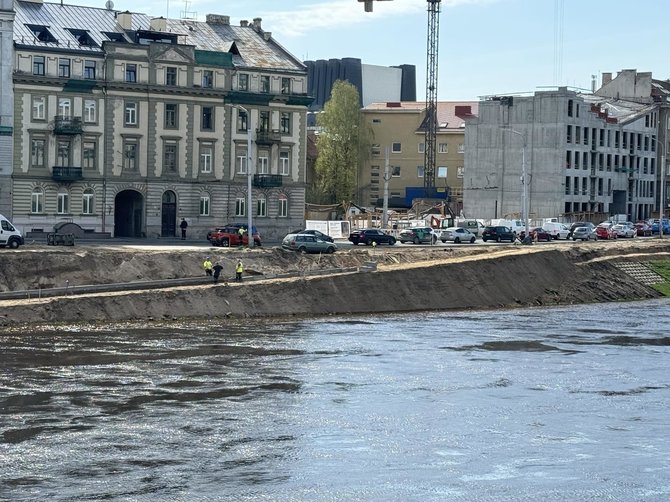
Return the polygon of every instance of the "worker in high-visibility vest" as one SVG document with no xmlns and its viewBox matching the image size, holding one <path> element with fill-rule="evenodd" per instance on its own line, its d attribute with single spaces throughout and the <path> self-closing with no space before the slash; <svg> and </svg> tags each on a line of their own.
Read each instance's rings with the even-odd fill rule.
<svg viewBox="0 0 670 502">
<path fill-rule="evenodd" d="M 213 266 L 211 261 L 210 256 L 206 256 L 206 257 L 203 263 L 203 267 L 207 276 L 212 276 L 212 270 Z"/>
<path fill-rule="evenodd" d="M 240 259 L 237 263 L 236 268 L 236 281 L 241 283 L 242 279 L 242 274 L 244 270 L 244 269 L 243 265 Z"/>
</svg>

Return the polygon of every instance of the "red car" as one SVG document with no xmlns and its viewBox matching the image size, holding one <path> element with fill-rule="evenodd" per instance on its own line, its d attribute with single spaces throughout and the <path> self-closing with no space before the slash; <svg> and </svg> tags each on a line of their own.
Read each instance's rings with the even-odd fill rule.
<svg viewBox="0 0 670 502">
<path fill-rule="evenodd" d="M 644 237 L 652 235 L 652 231 L 651 226 L 643 222 L 635 223 L 635 227 L 637 232 L 637 236 L 644 236 Z"/>
<path fill-rule="evenodd" d="M 599 224 L 596 228 L 596 235 L 597 239 L 604 239 L 608 240 L 617 238 L 617 233 L 613 229 L 613 224 L 603 223 L 605 224 Z"/>
<path fill-rule="evenodd" d="M 536 227 L 529 231 L 530 234 L 534 241 L 550 241 L 553 239 L 552 235 L 541 227 Z"/>
</svg>

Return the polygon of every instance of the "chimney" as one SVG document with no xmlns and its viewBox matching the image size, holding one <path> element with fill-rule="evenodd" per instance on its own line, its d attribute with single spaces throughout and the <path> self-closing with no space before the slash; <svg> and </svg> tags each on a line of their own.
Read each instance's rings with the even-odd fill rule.
<svg viewBox="0 0 670 502">
<path fill-rule="evenodd" d="M 165 18 L 161 17 L 157 18 L 152 18 L 150 21 L 150 30 L 152 31 L 165 32 L 167 31 L 167 23 Z"/>
<path fill-rule="evenodd" d="M 206 19 L 206 24 L 217 25 L 230 25 L 230 17 L 225 15 L 207 14 Z"/>
<path fill-rule="evenodd" d="M 271 32 L 263 32 L 263 37 L 266 42 L 270 40 L 271 38 Z"/>
<path fill-rule="evenodd" d="M 258 17 L 257 17 L 253 19 L 253 27 L 257 32 L 262 30 L 261 26 L 262 18 Z"/>
<path fill-rule="evenodd" d="M 247 27 L 249 23 L 248 20 L 241 20 L 240 22 L 240 26 L 243 27 Z"/>
<path fill-rule="evenodd" d="M 473 115 L 472 114 L 470 105 L 456 105 L 455 108 L 455 115 L 460 117 Z"/>
<path fill-rule="evenodd" d="M 612 81 L 612 73 L 610 72 L 605 72 L 603 73 L 602 74 L 602 82 L 601 86 L 605 86 L 606 85 Z"/>
<path fill-rule="evenodd" d="M 132 14 L 128 11 L 117 14 L 117 21 L 120 27 L 125 30 L 132 30 Z"/>
</svg>

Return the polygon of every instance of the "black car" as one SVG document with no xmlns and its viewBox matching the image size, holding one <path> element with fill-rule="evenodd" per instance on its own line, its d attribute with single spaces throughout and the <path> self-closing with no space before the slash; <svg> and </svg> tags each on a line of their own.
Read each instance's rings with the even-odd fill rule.
<svg viewBox="0 0 670 502">
<path fill-rule="evenodd" d="M 373 243 L 394 245 L 396 242 L 396 238 L 378 229 L 362 229 L 360 230 L 355 230 L 351 232 L 348 238 L 355 246 L 361 243 L 368 245 L 372 245 Z"/>
<path fill-rule="evenodd" d="M 334 243 L 334 239 L 330 236 L 318 230 L 312 229 L 303 229 L 295 231 L 289 233 L 292 234 L 307 234 L 312 235 L 324 241 Z"/>
<path fill-rule="evenodd" d="M 516 235 L 510 228 L 502 226 L 486 226 L 483 232 L 482 237 L 483 241 L 486 242 L 489 240 L 492 240 L 497 242 L 506 241 L 514 242 L 516 238 Z"/>
</svg>

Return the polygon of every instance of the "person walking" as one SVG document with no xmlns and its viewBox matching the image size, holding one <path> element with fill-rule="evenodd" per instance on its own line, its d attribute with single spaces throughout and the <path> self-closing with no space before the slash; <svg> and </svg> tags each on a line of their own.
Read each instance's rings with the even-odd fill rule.
<svg viewBox="0 0 670 502">
<path fill-rule="evenodd" d="M 184 217 L 182 219 L 180 224 L 181 234 L 181 239 L 184 240 L 186 239 L 186 230 L 188 226 L 188 224 Z"/>
<path fill-rule="evenodd" d="M 243 264 L 242 264 L 241 260 L 238 260 L 236 267 L 236 281 L 241 283 L 242 279 L 242 274 L 244 270 Z"/>
<path fill-rule="evenodd" d="M 218 282 L 219 277 L 223 267 L 218 261 L 216 261 L 213 267 L 213 278 L 215 283 Z"/>
<path fill-rule="evenodd" d="M 207 276 L 212 276 L 212 272 L 213 266 L 211 261 L 210 256 L 206 256 L 206 257 L 203 263 L 203 267 Z"/>
</svg>

